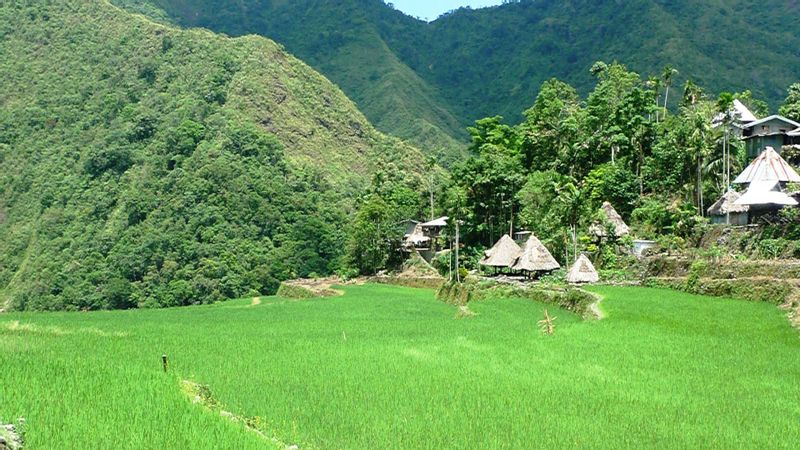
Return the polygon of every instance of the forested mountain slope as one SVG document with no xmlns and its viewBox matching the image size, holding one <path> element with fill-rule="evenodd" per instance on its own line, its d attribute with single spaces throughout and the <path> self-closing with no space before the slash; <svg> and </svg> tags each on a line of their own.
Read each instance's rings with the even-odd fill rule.
<svg viewBox="0 0 800 450">
<path fill-rule="evenodd" d="M 181 0 L 115 0 L 116 4 L 130 8 L 144 4 L 157 5 L 183 26 L 207 28 L 232 35 L 259 34 L 270 37 L 287 46 L 289 51 L 322 72 L 347 93 L 377 128 L 417 144 L 431 154 L 456 154 L 466 138 L 462 122 L 452 114 L 442 99 L 439 91 L 403 62 L 384 39 L 383 27 L 390 22 L 397 22 L 402 30 L 408 25 L 418 25 L 415 20 L 387 7 L 380 1 L 350 0 L 345 1 L 319 0 L 288 1 L 254 0 L 237 1 L 215 0 L 187 1 Z"/>
<path fill-rule="evenodd" d="M 21 0 L 0 4 L 0 172 L 0 307 L 51 309 L 177 305 L 274 291 L 282 278 L 329 273 L 339 266 L 346 226 L 356 200 L 377 170 L 399 173 L 395 166 L 402 163 L 409 178 L 423 162 L 420 152 L 377 132 L 339 89 L 271 41 L 256 36 L 232 39 L 199 30 L 187 31 L 165 27 L 111 5 L 107 0 L 71 0 L 52 2 Z"/>
<path fill-rule="evenodd" d="M 337 82 L 379 128 L 427 147 L 445 142 L 440 131 L 461 140 L 461 128 L 478 118 L 500 114 L 518 122 L 521 112 L 531 105 L 543 81 L 555 76 L 577 87 L 581 94 L 587 94 L 593 83 L 589 70 L 596 60 L 618 60 L 644 75 L 659 75 L 667 64 L 681 72 L 675 84 L 688 77 L 712 92 L 752 90 L 756 97 L 765 99 L 775 108 L 785 96 L 787 86 L 800 78 L 800 29 L 793 22 L 800 14 L 800 3 L 793 0 L 629 0 L 523 0 L 481 10 L 460 9 L 429 24 L 394 11 L 381 0 L 197 0 L 117 0 L 128 2 L 152 1 L 183 25 L 206 27 L 234 35 L 257 33 L 273 38 Z"/>
</svg>

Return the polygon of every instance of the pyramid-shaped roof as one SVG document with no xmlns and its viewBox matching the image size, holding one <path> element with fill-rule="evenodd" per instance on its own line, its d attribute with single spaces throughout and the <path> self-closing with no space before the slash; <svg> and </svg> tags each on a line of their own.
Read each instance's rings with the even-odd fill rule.
<svg viewBox="0 0 800 450">
<path fill-rule="evenodd" d="M 616 210 L 609 202 L 604 202 L 600 210 L 603 215 L 613 224 L 614 230 L 614 237 L 618 238 L 630 234 L 630 229 Z M 590 233 L 599 237 L 608 237 L 607 231 L 604 225 L 599 223 L 595 223 L 590 228 Z"/>
<path fill-rule="evenodd" d="M 481 265 L 493 267 L 511 267 L 520 255 L 522 250 L 518 244 L 508 235 L 504 235 L 491 249 L 485 252 L 485 256 L 480 262 Z"/>
<path fill-rule="evenodd" d="M 800 175 L 777 153 L 773 147 L 767 147 L 733 182 L 737 184 L 747 184 L 755 182 L 760 182 L 773 181 L 785 183 L 790 182 L 800 182 Z"/>
<path fill-rule="evenodd" d="M 739 126 L 742 124 L 748 124 L 757 121 L 758 119 L 747 106 L 743 104 L 740 100 L 734 99 L 732 106 L 729 112 L 733 114 L 734 125 Z M 712 121 L 712 125 L 715 127 L 722 125 L 727 115 L 723 113 L 719 113 Z"/>
<path fill-rule="evenodd" d="M 599 275 L 592 263 L 583 253 L 576 261 L 570 270 L 566 277 L 566 281 L 570 283 L 595 283 L 599 281 Z"/>
<path fill-rule="evenodd" d="M 737 113 L 739 121 L 743 123 L 755 122 L 759 119 L 738 99 L 734 99 L 733 104 L 733 110 Z"/>
<path fill-rule="evenodd" d="M 555 260 L 547 248 L 543 245 L 539 239 L 531 235 L 522 250 L 521 254 L 513 266 L 513 270 L 518 270 L 530 272 L 543 271 L 551 271 L 560 268 L 560 264 Z"/>
</svg>

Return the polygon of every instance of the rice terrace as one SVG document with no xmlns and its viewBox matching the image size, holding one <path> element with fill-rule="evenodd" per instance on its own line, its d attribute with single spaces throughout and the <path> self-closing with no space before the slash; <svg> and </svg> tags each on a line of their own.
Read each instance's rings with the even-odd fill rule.
<svg viewBox="0 0 800 450">
<path fill-rule="evenodd" d="M 251 299 L 182 309 L 78 313 L 18 313 L 0 316 L 0 392 L 4 417 L 25 416 L 29 448 L 51 448 L 65 442 L 72 448 L 306 448 L 645 448 L 793 448 L 800 438 L 800 382 L 800 333 L 790 327 L 784 312 L 768 304 L 695 296 L 667 290 L 630 287 L 592 287 L 603 299 L 604 320 L 591 320 L 532 301 L 497 297 L 470 303 L 475 316 L 457 320 L 457 307 L 436 301 L 432 290 L 370 284 L 344 287 L 345 296 L 302 300 L 268 297 L 253 307 Z M 182 387 L 184 380 L 206 386 L 217 409 L 196 402 Z M 558 320 L 553 336 L 542 335 L 536 324 L 546 307 Z M 169 356 L 169 369 L 163 373 L 161 352 Z"/>
</svg>

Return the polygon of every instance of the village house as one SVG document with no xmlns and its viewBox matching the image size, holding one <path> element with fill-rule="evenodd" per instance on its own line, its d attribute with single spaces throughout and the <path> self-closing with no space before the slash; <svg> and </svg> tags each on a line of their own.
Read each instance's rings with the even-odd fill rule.
<svg viewBox="0 0 800 450">
<path fill-rule="evenodd" d="M 742 139 L 745 143 L 747 159 L 757 158 L 766 147 L 772 147 L 780 154 L 785 147 L 794 147 L 800 150 L 800 123 L 779 115 L 774 115 L 760 119 L 753 113 L 740 101 L 735 99 L 729 112 L 730 122 L 728 122 L 729 130 L 733 136 Z M 726 114 L 718 114 L 711 123 L 714 128 L 721 126 L 726 123 Z"/>
<path fill-rule="evenodd" d="M 797 206 L 798 202 L 785 192 L 789 183 L 800 183 L 800 176 L 781 156 L 773 147 L 768 145 L 732 183 L 745 187 L 743 194 L 730 190 L 708 209 L 708 213 L 713 223 L 735 225 L 745 225 L 753 222 L 757 218 L 780 210 L 785 207 Z"/>
<path fill-rule="evenodd" d="M 757 157 L 765 148 L 771 147 L 780 153 L 783 147 L 794 146 L 800 146 L 800 123 L 794 121 L 779 115 L 773 115 L 768 117 L 745 124 L 742 128 L 742 138 L 745 142 L 746 154 L 748 159 Z"/>
<path fill-rule="evenodd" d="M 593 223 L 589 229 L 589 233 L 596 238 L 597 242 L 605 239 L 616 240 L 630 234 L 630 229 L 623 219 L 610 202 L 604 202 L 599 211 L 598 215 L 603 220 Z"/>
<path fill-rule="evenodd" d="M 435 254 L 442 249 L 441 240 L 442 233 L 448 222 L 449 217 L 442 217 L 423 223 L 413 220 L 408 220 L 402 223 L 405 228 L 405 232 L 403 237 L 401 250 L 405 253 L 409 253 L 418 252 L 426 261 L 430 262 Z"/>
</svg>

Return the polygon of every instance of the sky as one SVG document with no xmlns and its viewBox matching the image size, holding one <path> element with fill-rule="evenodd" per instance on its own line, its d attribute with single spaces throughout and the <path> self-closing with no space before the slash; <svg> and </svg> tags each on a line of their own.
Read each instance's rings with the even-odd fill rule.
<svg viewBox="0 0 800 450">
<path fill-rule="evenodd" d="M 474 9 L 489 6 L 501 4 L 503 0 L 385 0 L 387 3 L 393 3 L 395 8 L 409 15 L 432 21 L 445 12 L 464 6 L 469 6 Z"/>
</svg>

